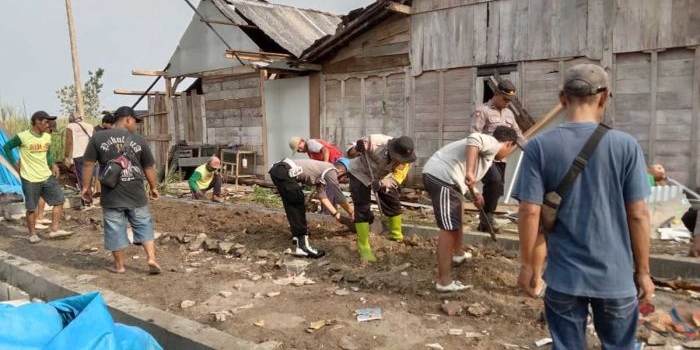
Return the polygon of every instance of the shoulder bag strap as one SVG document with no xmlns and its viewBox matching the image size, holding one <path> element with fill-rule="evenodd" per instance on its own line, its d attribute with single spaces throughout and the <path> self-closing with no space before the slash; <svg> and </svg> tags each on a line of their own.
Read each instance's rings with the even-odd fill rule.
<svg viewBox="0 0 700 350">
<path fill-rule="evenodd" d="M 75 122 L 75 124 L 77 124 L 84 132 L 88 137 L 92 137 L 88 131 L 84 128 L 80 122 Z"/>
<path fill-rule="evenodd" d="M 570 189 L 577 177 L 582 171 L 603 137 L 611 128 L 600 122 L 597 128 L 589 138 L 573 162 L 567 173 L 558 186 L 556 191 L 562 199 Z"/>
</svg>

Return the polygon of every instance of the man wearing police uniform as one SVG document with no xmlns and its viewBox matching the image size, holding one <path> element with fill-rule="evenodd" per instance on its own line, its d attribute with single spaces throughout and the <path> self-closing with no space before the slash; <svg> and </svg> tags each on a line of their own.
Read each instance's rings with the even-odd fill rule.
<svg viewBox="0 0 700 350">
<path fill-rule="evenodd" d="M 518 136 L 518 145 L 523 148 L 527 141 L 523 136 L 513 113 L 508 107 L 509 102 L 516 97 L 514 84 L 508 80 L 502 80 L 498 85 L 491 100 L 477 108 L 473 114 L 471 133 L 475 132 L 484 134 L 491 135 L 498 126 L 506 126 L 514 129 Z M 497 207 L 498 201 L 504 192 L 504 181 L 506 166 L 505 160 L 501 161 L 494 161 L 492 165 L 482 180 L 483 186 L 484 208 L 487 217 L 480 216 L 480 221 L 477 230 L 484 232 L 489 232 L 489 223 L 496 233 L 498 232 L 494 224 L 493 215 Z"/>
</svg>

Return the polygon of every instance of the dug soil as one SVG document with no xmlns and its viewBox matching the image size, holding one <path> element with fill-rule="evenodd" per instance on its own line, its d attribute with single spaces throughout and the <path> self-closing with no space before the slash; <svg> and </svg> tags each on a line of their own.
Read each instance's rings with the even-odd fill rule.
<svg viewBox="0 0 700 350">
<path fill-rule="evenodd" d="M 99 288 L 112 290 L 158 308 L 192 319 L 254 342 L 281 341 L 280 349 L 425 349 L 427 344 L 438 344 L 445 349 L 476 349 L 535 348 L 534 342 L 550 335 L 541 319 L 542 301 L 523 297 L 517 287 L 518 260 L 514 253 L 502 251 L 497 245 L 467 247 L 474 257 L 452 271 L 455 278 L 473 287 L 465 292 L 442 295 L 435 292 L 436 241 L 412 238 L 403 243 L 393 242 L 378 234 L 372 234 L 371 241 L 379 262 L 366 266 L 360 264 L 355 246 L 355 236 L 334 221 L 310 220 L 312 245 L 326 250 L 327 256 L 319 260 L 299 259 L 283 253 L 292 245 L 286 217 L 281 213 L 244 204 L 215 205 L 162 198 L 151 205 L 156 230 L 159 234 L 157 258 L 164 271 L 161 275 L 148 276 L 145 255 L 139 246 L 127 247 L 127 273 L 116 275 L 104 269 L 111 261 L 111 255 L 103 249 L 101 209 L 83 211 L 67 210 L 63 228 L 76 232 L 70 238 L 62 240 L 46 240 L 30 246 L 22 222 L 4 222 L 0 242 L 0 249 L 40 263 L 74 277 L 88 274 L 89 282 Z M 193 238 L 203 232 L 209 239 L 238 244 L 232 252 L 227 254 L 191 247 Z M 354 310 L 371 307 L 381 308 L 380 320 L 358 322 Z M 458 305 L 459 316 L 448 316 L 441 310 L 444 303 Z M 194 306 L 182 308 L 184 300 L 194 301 Z"/>
</svg>

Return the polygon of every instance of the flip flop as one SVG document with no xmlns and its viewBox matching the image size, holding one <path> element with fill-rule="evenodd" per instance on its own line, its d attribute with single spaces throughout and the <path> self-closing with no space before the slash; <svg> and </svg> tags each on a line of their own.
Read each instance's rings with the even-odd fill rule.
<svg viewBox="0 0 700 350">
<path fill-rule="evenodd" d="M 50 238 L 60 238 L 69 236 L 73 234 L 73 232 L 67 231 L 60 229 L 59 230 L 52 232 L 47 232 L 46 236 Z"/>
<path fill-rule="evenodd" d="M 157 275 L 162 273 L 162 271 L 159 265 L 155 264 L 154 265 L 150 264 L 149 265 L 149 274 L 152 275 Z"/>
<path fill-rule="evenodd" d="M 51 224 L 52 222 L 52 220 L 50 219 L 39 219 L 35 222 L 38 224 Z"/>
<path fill-rule="evenodd" d="M 34 234 L 29 237 L 28 240 L 31 244 L 35 244 L 41 242 L 41 238 L 38 235 Z"/>
<path fill-rule="evenodd" d="M 106 270 L 112 273 L 119 274 L 124 274 L 126 271 L 126 269 L 119 271 L 116 267 L 112 266 L 108 266 L 107 265 Z"/>
<path fill-rule="evenodd" d="M 35 225 L 35 229 L 39 229 L 41 230 L 48 229 L 50 226 L 40 223 L 36 223 Z"/>
</svg>

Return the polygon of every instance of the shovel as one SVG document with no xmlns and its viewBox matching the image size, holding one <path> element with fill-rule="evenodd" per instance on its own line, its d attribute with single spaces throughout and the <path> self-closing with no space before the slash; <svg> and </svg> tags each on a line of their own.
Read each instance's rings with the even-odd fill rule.
<svg viewBox="0 0 700 350">
<path fill-rule="evenodd" d="M 381 233 L 384 234 L 388 233 L 389 231 L 386 220 L 385 221 L 384 215 L 382 211 L 382 205 L 381 200 L 376 190 L 372 189 L 372 193 L 374 194 L 377 204 L 379 208 L 379 220 L 381 223 Z M 367 152 L 363 153 L 364 160 L 366 164 L 370 174 L 371 183 L 373 183 L 374 183 L 375 179 L 371 166 L 368 159 Z M 370 183 L 370 189 L 372 187 Z"/>
<path fill-rule="evenodd" d="M 488 219 L 486 214 L 483 208 L 479 208 L 481 217 L 486 219 L 486 221 L 488 225 L 489 231 L 491 237 L 494 242 L 497 242 L 497 239 L 491 223 Z M 471 194 L 472 198 L 476 198 L 476 195 L 473 188 L 471 186 L 467 186 Z"/>
</svg>

